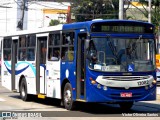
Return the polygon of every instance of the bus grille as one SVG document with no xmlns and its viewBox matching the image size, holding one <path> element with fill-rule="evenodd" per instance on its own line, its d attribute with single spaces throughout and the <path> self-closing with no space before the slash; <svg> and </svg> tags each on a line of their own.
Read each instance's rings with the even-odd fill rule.
<svg viewBox="0 0 160 120">
<path fill-rule="evenodd" d="M 122 81 L 126 81 L 131 80 L 129 81 L 141 80 L 148 79 L 151 77 L 149 76 L 104 76 L 101 78 L 109 80 Z"/>
</svg>

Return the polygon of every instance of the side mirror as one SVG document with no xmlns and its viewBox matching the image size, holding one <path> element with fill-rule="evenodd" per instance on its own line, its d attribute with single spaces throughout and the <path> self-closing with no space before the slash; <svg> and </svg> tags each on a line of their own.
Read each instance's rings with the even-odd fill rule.
<svg viewBox="0 0 160 120">
<path fill-rule="evenodd" d="M 86 39 L 85 42 L 85 49 L 88 49 L 89 47 L 90 40 L 88 39 Z"/>
</svg>

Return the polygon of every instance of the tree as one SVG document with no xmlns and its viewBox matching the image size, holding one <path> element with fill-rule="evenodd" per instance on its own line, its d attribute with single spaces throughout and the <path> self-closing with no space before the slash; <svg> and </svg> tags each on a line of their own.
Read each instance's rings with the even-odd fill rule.
<svg viewBox="0 0 160 120">
<path fill-rule="evenodd" d="M 119 4 L 118 6 L 119 1 L 117 0 L 82 0 L 84 1 L 76 0 L 77 1 L 73 0 L 72 0 L 71 8 L 71 12 L 75 17 L 75 21 L 84 21 L 98 18 L 107 19 L 117 19 L 118 17 L 118 10 Z"/>
<path fill-rule="evenodd" d="M 156 28 L 158 28 L 159 25 L 160 27 L 160 0 L 152 0 L 151 5 L 151 20 L 154 25 L 157 26 Z M 148 18 L 148 9 L 145 7 L 148 7 L 148 1 L 146 0 L 141 0 L 138 2 L 140 2 L 143 8 L 144 9 L 139 9 L 138 7 L 134 6 L 135 7 L 147 18 Z M 157 31 L 158 29 L 156 29 L 156 33 Z M 130 4 L 132 4 L 131 1 Z"/>
<path fill-rule="evenodd" d="M 49 24 L 49 26 L 54 26 L 60 24 L 60 21 L 58 20 L 52 20 L 52 18 Z"/>
</svg>

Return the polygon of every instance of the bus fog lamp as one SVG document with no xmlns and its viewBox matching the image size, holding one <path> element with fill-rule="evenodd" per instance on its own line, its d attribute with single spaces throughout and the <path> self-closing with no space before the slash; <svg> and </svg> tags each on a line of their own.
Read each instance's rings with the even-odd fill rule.
<svg viewBox="0 0 160 120">
<path fill-rule="evenodd" d="M 89 78 L 91 82 L 91 84 L 96 84 L 96 82 L 92 77 Z"/>
<path fill-rule="evenodd" d="M 107 86 L 103 86 L 103 90 L 107 91 L 105 90 L 107 90 Z"/>
<path fill-rule="evenodd" d="M 101 85 L 99 83 L 97 86 L 98 89 L 101 89 Z"/>
<path fill-rule="evenodd" d="M 91 82 L 92 84 L 96 84 L 96 81 L 92 80 Z"/>
<path fill-rule="evenodd" d="M 152 82 L 153 84 L 157 84 L 155 83 L 158 81 L 154 80 Z"/>
</svg>

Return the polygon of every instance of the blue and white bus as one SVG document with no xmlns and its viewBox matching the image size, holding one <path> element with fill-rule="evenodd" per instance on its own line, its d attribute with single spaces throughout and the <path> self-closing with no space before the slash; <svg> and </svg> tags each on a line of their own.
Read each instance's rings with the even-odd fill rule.
<svg viewBox="0 0 160 120">
<path fill-rule="evenodd" d="M 21 99 L 25 101 L 29 99 L 31 95 L 36 95 L 40 98 L 48 97 L 61 99 L 66 109 L 71 110 L 74 106 L 76 101 L 88 102 L 111 103 L 116 103 L 120 105 L 120 107 L 127 110 L 131 108 L 134 102 L 152 100 L 156 100 L 156 79 L 155 48 L 154 26 L 152 24 L 138 21 L 118 20 L 95 20 L 93 21 L 89 21 L 55 26 L 31 31 L 22 31 L 3 36 L 2 44 L 2 70 L 1 74 L 2 78 L 2 85 L 13 91 L 20 92 Z"/>
</svg>

